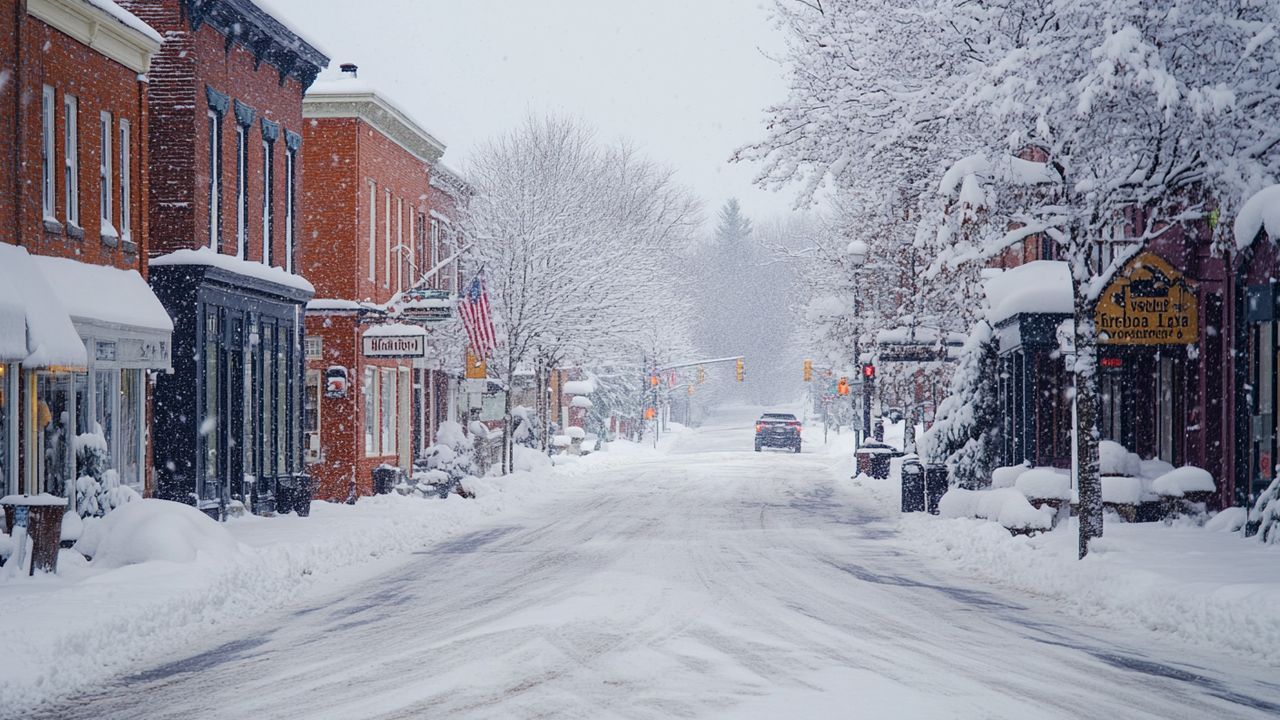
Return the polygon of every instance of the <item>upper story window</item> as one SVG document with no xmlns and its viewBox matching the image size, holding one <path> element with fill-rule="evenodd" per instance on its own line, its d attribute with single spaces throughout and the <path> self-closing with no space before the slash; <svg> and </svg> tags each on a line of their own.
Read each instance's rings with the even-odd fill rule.
<svg viewBox="0 0 1280 720">
<path fill-rule="evenodd" d="M 404 282 L 407 275 L 405 271 L 405 262 L 407 258 L 406 249 L 404 244 L 403 223 L 403 198 L 397 198 L 395 210 L 396 218 L 396 263 L 397 267 L 396 274 L 396 292 L 402 292 L 404 288 Z"/>
<path fill-rule="evenodd" d="M 433 269 L 443 258 L 440 249 L 440 234 L 439 221 L 435 218 L 430 219 L 430 234 L 429 243 Z M 438 272 L 433 285 L 438 288 L 442 287 L 443 278 Z"/>
<path fill-rule="evenodd" d="M 117 236 L 113 223 L 113 212 L 114 206 L 112 194 L 113 175 L 112 170 L 113 155 L 112 148 L 112 139 L 114 132 L 114 125 L 111 113 L 104 111 L 100 113 L 99 135 L 100 139 L 99 189 L 100 209 L 100 234 L 106 236 Z"/>
<path fill-rule="evenodd" d="M 368 254 L 368 278 L 370 282 L 376 282 L 376 248 L 377 208 L 376 204 L 377 196 L 377 184 L 371 180 L 368 182 L 369 190 L 368 219 L 369 223 Z"/>
<path fill-rule="evenodd" d="M 384 272 L 383 283 L 385 288 L 390 288 L 391 284 L 391 227 L 392 195 L 390 189 L 385 189 L 384 194 L 385 201 L 384 206 Z"/>
<path fill-rule="evenodd" d="M 285 131 L 286 155 L 286 170 L 285 187 L 286 193 L 285 214 L 285 270 L 291 273 L 295 271 L 298 207 L 298 194 L 297 159 L 301 143 L 301 135 L 290 131 Z"/>
<path fill-rule="evenodd" d="M 271 265 L 272 261 L 272 231 L 274 219 L 273 214 L 273 202 L 274 166 L 273 143 L 265 139 L 262 143 L 262 149 L 263 163 L 262 167 L 263 183 L 261 228 L 262 246 L 262 260 L 264 264 Z"/>
<path fill-rule="evenodd" d="M 55 143 L 55 116 L 56 100 L 54 87 L 44 84 L 42 95 L 42 140 L 41 145 L 42 167 L 42 214 L 45 219 L 54 219 L 56 215 L 56 179 L 55 158 L 56 154 Z"/>
<path fill-rule="evenodd" d="M 131 144 L 131 126 L 129 120 L 121 118 L 119 122 L 120 192 L 120 236 L 127 240 L 131 238 L 132 211 L 131 206 L 131 181 L 132 167 Z"/>
<path fill-rule="evenodd" d="M 248 258 L 247 244 L 248 240 L 247 230 L 248 216 L 248 187 L 247 132 L 244 126 L 237 124 L 236 131 L 236 226 L 237 258 Z"/>
<path fill-rule="evenodd" d="M 78 102 L 76 96 L 64 95 L 65 132 L 64 143 L 64 190 L 66 201 L 66 220 L 69 225 L 79 227 L 80 223 L 79 209 L 78 146 Z"/>
<path fill-rule="evenodd" d="M 220 190 L 221 184 L 221 115 L 211 108 L 207 113 L 209 145 L 208 151 L 209 155 L 208 173 L 209 177 L 208 192 L 209 218 L 209 247 L 216 251 L 221 251 L 221 244 L 220 240 L 222 219 Z"/>
</svg>

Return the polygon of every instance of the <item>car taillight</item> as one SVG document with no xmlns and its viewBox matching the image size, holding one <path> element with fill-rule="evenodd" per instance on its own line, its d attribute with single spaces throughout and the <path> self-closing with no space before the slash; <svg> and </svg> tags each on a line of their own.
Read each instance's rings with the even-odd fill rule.
<svg viewBox="0 0 1280 720">
<path fill-rule="evenodd" d="M 764 424 L 759 422 L 756 426 L 756 431 L 757 433 L 762 432 L 764 428 Z"/>
<path fill-rule="evenodd" d="M 793 422 L 788 424 L 790 425 L 790 426 L 800 430 L 801 427 L 801 423 L 797 422 Z"/>
</svg>

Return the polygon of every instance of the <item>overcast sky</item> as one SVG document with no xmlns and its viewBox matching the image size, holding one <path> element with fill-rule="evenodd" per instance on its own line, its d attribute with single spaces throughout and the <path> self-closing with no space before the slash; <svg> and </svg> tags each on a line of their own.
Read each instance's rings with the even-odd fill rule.
<svg viewBox="0 0 1280 720">
<path fill-rule="evenodd" d="M 795 194 L 761 191 L 751 183 L 756 167 L 726 162 L 735 147 L 762 137 L 763 107 L 785 96 L 780 67 L 766 56 L 778 56 L 783 41 L 769 19 L 770 0 L 281 0 L 269 4 L 332 55 L 331 69 L 344 62 L 357 62 L 361 78 L 376 84 L 447 145 L 446 163 L 464 170 L 468 156 L 487 139 L 516 126 L 528 112 L 568 114 L 595 128 L 603 141 L 625 137 L 654 159 L 676 168 L 679 179 L 703 199 L 709 220 L 726 198 L 738 196 L 748 214 L 759 221 L 788 212 Z"/>
</svg>

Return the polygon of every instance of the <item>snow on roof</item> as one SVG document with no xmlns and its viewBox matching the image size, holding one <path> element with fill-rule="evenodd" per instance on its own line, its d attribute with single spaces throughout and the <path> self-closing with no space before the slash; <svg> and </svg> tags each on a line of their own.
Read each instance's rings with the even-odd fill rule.
<svg viewBox="0 0 1280 720">
<path fill-rule="evenodd" d="M 445 150 L 445 143 L 418 123 L 416 119 L 376 84 L 354 74 L 330 69 L 322 73 L 308 89 L 304 97 L 304 117 L 358 117 L 374 126 L 385 135 L 428 163 L 436 163 Z"/>
<path fill-rule="evenodd" d="M 565 382 L 562 389 L 562 393 L 572 395 L 589 395 L 595 392 L 596 388 L 594 380 L 578 380 Z"/>
<path fill-rule="evenodd" d="M 163 38 L 157 31 L 132 13 L 122 7 L 112 0 L 81 0 L 99 9 L 111 16 L 123 25 L 138 33 L 143 35 L 159 44 L 163 44 Z"/>
<path fill-rule="evenodd" d="M 989 303 L 988 320 L 994 325 L 1014 316 L 1023 313 L 1073 314 L 1074 310 L 1074 286 L 1069 265 L 1065 262 L 1040 260 L 1024 264 L 988 278 L 984 283 L 984 290 Z"/>
<path fill-rule="evenodd" d="M 409 336 L 427 336 L 426 329 L 419 325 L 399 323 L 384 323 L 371 326 L 362 333 L 365 336 L 377 337 L 378 336 L 402 337 Z"/>
<path fill-rule="evenodd" d="M 269 282 L 314 294 L 314 286 L 302 276 L 287 272 L 283 268 L 267 266 L 261 263 L 244 260 L 228 255 L 216 252 L 209 248 L 204 247 L 197 249 L 182 249 L 150 260 L 149 266 L 156 267 L 191 265 L 200 265 L 214 267 L 244 276 Z"/>
<path fill-rule="evenodd" d="M 979 153 L 961 159 L 952 165 L 944 174 L 939 184 L 938 192 L 943 195 L 952 196 L 963 183 L 966 187 L 964 191 L 970 194 L 969 200 L 977 200 L 973 188 L 966 182 L 967 178 L 974 176 L 981 179 L 999 181 L 1025 186 L 1061 182 L 1061 176 L 1053 167 L 1045 163 L 1026 160 L 1009 155 L 1004 156 L 993 162 L 988 160 L 985 154 Z"/>
<path fill-rule="evenodd" d="M 300 30 L 296 23 L 289 19 L 286 13 L 276 5 L 276 0 L 252 0 L 253 4 L 266 13 L 286 29 L 291 32 L 299 39 L 308 44 L 315 50 L 329 58 L 333 58 L 333 53 L 321 43 L 316 41 L 315 37 Z"/>
<path fill-rule="evenodd" d="M 0 242 L 0 278 L 7 279 L 0 286 L 9 288 L 7 292 L 0 291 L 0 336 L 25 338 L 25 342 L 0 341 L 0 348 L 6 351 L 4 359 L 17 360 L 29 367 L 68 366 L 85 367 L 88 359 L 85 345 L 77 332 L 65 307 L 25 248 Z"/>
<path fill-rule="evenodd" d="M 147 283 L 137 271 L 84 263 L 70 259 L 50 257 L 34 257 L 35 261 L 73 320 L 105 323 L 160 332 L 167 334 L 173 331 L 173 321 Z"/>
<path fill-rule="evenodd" d="M 1274 238 L 1280 237 L 1280 185 L 1272 185 L 1257 192 L 1246 201 L 1236 216 L 1233 229 L 1237 250 L 1243 250 L 1253 243 L 1259 232 L 1265 229 L 1269 237 Z"/>
</svg>

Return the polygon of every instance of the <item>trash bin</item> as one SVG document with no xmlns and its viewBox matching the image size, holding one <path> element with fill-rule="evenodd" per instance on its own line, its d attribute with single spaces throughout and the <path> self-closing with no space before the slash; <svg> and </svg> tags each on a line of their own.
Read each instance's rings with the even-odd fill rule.
<svg viewBox="0 0 1280 720">
<path fill-rule="evenodd" d="M 931 463 L 926 466 L 924 471 L 925 495 L 928 513 L 935 515 L 939 514 L 939 503 L 942 496 L 947 492 L 949 485 L 948 471 L 945 464 L 937 463 Z"/>
<path fill-rule="evenodd" d="M 295 481 L 293 491 L 293 509 L 299 517 L 308 517 L 313 498 L 314 488 L 314 480 L 309 474 L 299 474 L 294 476 Z"/>
<path fill-rule="evenodd" d="M 295 484 L 293 476 L 282 476 L 277 480 L 274 496 L 274 508 L 276 513 L 281 515 L 286 514 L 294 509 L 295 499 Z"/>
<path fill-rule="evenodd" d="M 399 469 L 393 466 L 384 464 L 372 470 L 373 486 L 373 490 L 374 494 L 390 494 L 393 490 L 397 480 Z"/>
<path fill-rule="evenodd" d="M 888 444 L 872 441 L 862 444 L 855 452 L 858 472 L 877 479 L 885 479 L 889 478 L 890 462 L 894 457 L 899 457 L 903 454 Z"/>
<path fill-rule="evenodd" d="M 15 535 L 15 528 L 25 528 L 25 534 L 32 539 L 32 554 L 29 575 L 33 575 L 36 570 L 53 573 L 56 569 L 60 545 L 62 520 L 67 508 L 67 499 L 47 494 L 35 495 L 12 495 L 0 499 L 5 511 L 5 528 L 11 536 Z"/>
<path fill-rule="evenodd" d="M 926 509 L 925 486 L 925 469 L 917 459 L 909 459 L 903 463 L 901 470 L 901 509 L 902 513 L 915 512 L 921 512 Z"/>
</svg>

